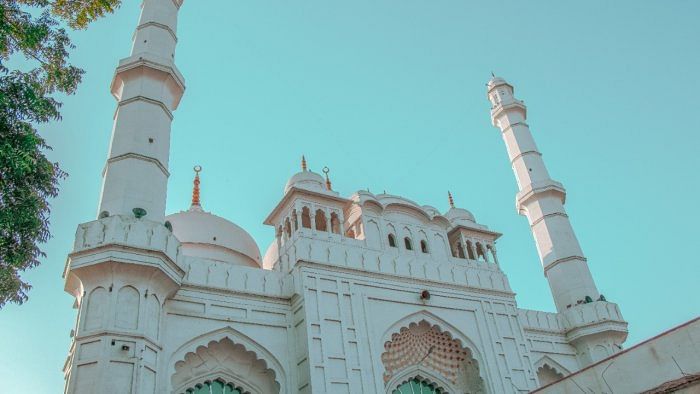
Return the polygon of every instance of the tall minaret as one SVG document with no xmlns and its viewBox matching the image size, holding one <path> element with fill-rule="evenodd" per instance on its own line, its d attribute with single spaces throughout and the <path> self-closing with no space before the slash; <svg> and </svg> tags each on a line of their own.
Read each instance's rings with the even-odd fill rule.
<svg viewBox="0 0 700 394">
<path fill-rule="evenodd" d="M 78 315 L 72 337 L 73 341 L 64 368 L 66 394 L 99 393 L 164 393 L 168 377 L 158 371 L 163 358 L 164 304 L 179 288 L 185 273 L 179 263 L 180 243 L 172 233 L 172 225 L 164 221 L 172 111 L 176 109 L 184 90 L 184 83 L 173 62 L 177 15 L 183 0 L 144 0 L 138 27 L 135 33 L 131 56 L 120 61 L 112 85 L 112 93 L 118 102 L 109 155 L 103 175 L 103 183 L 98 219 L 78 226 L 74 245 L 64 272 L 65 290 L 74 296 Z"/>
<path fill-rule="evenodd" d="M 519 213 L 527 217 L 534 237 L 545 275 L 549 283 L 557 311 L 564 316 L 568 340 L 576 347 L 581 365 L 587 365 L 618 351 L 627 334 L 627 324 L 622 318 L 617 305 L 605 301 L 600 295 L 593 280 L 586 260 L 564 208 L 566 192 L 562 184 L 551 179 L 526 122 L 527 111 L 523 102 L 515 98 L 513 87 L 503 79 L 495 76 L 488 83 L 488 97 L 492 104 L 491 115 L 493 125 L 501 130 L 519 189 L 516 198 L 516 207 Z"/>
<path fill-rule="evenodd" d="M 118 102 L 115 115 L 109 156 L 104 170 L 101 198 L 98 212 L 100 216 L 119 214 L 133 215 L 134 209 L 141 209 L 149 220 L 162 222 L 165 214 L 165 205 L 169 173 L 168 166 L 172 113 L 177 107 L 185 89 L 184 81 L 174 64 L 174 56 L 177 39 L 176 35 L 177 17 L 182 0 L 144 0 L 139 23 L 134 35 L 131 55 L 119 62 L 111 87 L 111 92 Z"/>
<path fill-rule="evenodd" d="M 493 126 L 500 127 L 519 189 L 516 199 L 516 207 L 519 213 L 528 218 L 545 274 L 548 279 L 557 310 L 561 312 L 572 306 L 585 301 L 587 297 L 591 300 L 597 300 L 600 296 L 589 270 L 587 263 L 564 208 L 566 192 L 562 184 L 551 179 L 526 122 L 526 107 L 523 102 L 514 98 L 513 87 L 501 78 L 495 77 L 488 82 L 488 93 L 492 106 L 491 114 Z"/>
</svg>

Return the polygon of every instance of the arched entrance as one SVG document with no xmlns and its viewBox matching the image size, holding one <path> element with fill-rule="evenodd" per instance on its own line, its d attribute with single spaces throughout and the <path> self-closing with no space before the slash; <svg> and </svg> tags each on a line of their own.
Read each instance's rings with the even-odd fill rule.
<svg viewBox="0 0 700 394">
<path fill-rule="evenodd" d="M 225 337 L 220 340 L 212 340 L 205 346 L 199 346 L 194 351 L 186 353 L 183 359 L 174 364 L 175 373 L 171 376 L 171 383 L 175 394 L 272 394 L 280 392 L 280 385 L 276 379 L 276 374 L 254 351 L 250 351 L 240 343 L 234 343 L 229 337 Z"/>
<path fill-rule="evenodd" d="M 460 340 L 455 338 L 447 331 L 443 331 L 439 326 L 432 324 L 425 320 L 421 320 L 400 328 L 397 332 L 392 333 L 389 340 L 385 342 L 381 359 L 385 369 L 384 380 L 388 393 L 396 394 L 411 393 L 463 393 L 480 394 L 486 392 L 485 385 L 479 370 L 479 366 L 470 349 L 464 346 Z"/>
</svg>

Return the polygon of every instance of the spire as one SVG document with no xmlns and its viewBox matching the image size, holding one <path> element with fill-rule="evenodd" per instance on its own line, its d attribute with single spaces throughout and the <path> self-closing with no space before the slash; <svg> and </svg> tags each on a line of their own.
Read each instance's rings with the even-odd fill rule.
<svg viewBox="0 0 700 394">
<path fill-rule="evenodd" d="M 201 208 L 200 199 L 200 181 L 199 174 L 203 168 L 199 165 L 194 165 L 193 169 L 195 173 L 195 177 L 193 183 L 193 188 L 191 206 L 192 208 L 196 207 Z"/>
<path fill-rule="evenodd" d="M 328 174 L 330 170 L 326 165 L 322 170 L 325 175 L 326 181 L 326 186 L 328 191 L 332 190 L 332 187 L 331 182 Z"/>
<path fill-rule="evenodd" d="M 304 155 L 302 155 L 301 166 L 303 172 L 306 172 L 307 170 L 307 163 Z"/>
<path fill-rule="evenodd" d="M 448 197 L 450 208 L 455 208 L 453 197 L 450 191 L 448 191 Z"/>
</svg>

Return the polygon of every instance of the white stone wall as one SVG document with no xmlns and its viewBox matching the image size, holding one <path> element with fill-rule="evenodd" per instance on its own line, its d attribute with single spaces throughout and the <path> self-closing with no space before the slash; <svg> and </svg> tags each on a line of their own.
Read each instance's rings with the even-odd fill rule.
<svg viewBox="0 0 700 394">
<path fill-rule="evenodd" d="M 694 320 L 590 366 L 559 381 L 544 387 L 536 392 L 541 393 L 550 393 L 554 394 L 587 392 L 602 393 L 640 393 L 652 390 L 666 383 L 700 374 L 700 317 Z M 693 384 L 685 388 L 683 392 L 692 393 L 700 392 L 700 379 L 696 378 Z M 673 388 L 662 392 L 676 392 Z"/>
</svg>

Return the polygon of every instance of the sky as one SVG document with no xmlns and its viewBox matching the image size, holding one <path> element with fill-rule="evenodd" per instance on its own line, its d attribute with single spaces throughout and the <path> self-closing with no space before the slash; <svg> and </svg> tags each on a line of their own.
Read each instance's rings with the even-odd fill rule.
<svg viewBox="0 0 700 394">
<path fill-rule="evenodd" d="M 567 210 L 598 287 L 609 301 L 617 303 L 629 324 L 627 347 L 698 316 L 700 309 L 697 281 L 700 274 L 698 214 L 700 125 L 697 119 L 700 83 L 700 1 L 682 1 L 438 1 L 259 1 L 187 0 L 180 11 L 176 63 L 185 78 L 187 89 L 173 121 L 167 210 L 171 213 L 189 208 L 194 164 L 202 165 L 202 207 L 239 224 L 254 237 L 263 254 L 275 232 L 261 222 L 281 198 L 285 181 L 299 169 L 300 155 L 305 154 L 312 171 L 328 166 L 335 190 L 347 197 L 359 189 L 396 194 L 446 211 L 448 189 L 458 206 L 471 210 L 478 222 L 504 234 L 498 242 L 499 259 L 521 308 L 555 311 L 526 219 L 514 211 L 516 185 L 499 131 L 491 125 L 485 85 L 492 72 L 507 79 L 528 107 L 528 122 L 552 177 L 567 187 Z M 117 12 L 72 35 L 76 47 L 71 54 L 72 62 L 87 71 L 77 94 L 63 98 L 62 121 L 40 126 L 40 132 L 55 149 L 49 155 L 71 175 L 62 183 L 60 196 L 52 202 L 52 239 L 42 247 L 47 255 L 41 266 L 23 274 L 34 287 L 26 304 L 5 306 L 0 312 L 0 376 L 4 388 L 21 387 L 27 392 L 54 393 L 63 390 L 62 370 L 76 316 L 72 297 L 63 291 L 62 271 L 78 224 L 95 219 L 115 107 L 108 89 L 117 61 L 128 55 L 139 12 L 138 2 L 127 1 Z"/>
</svg>

